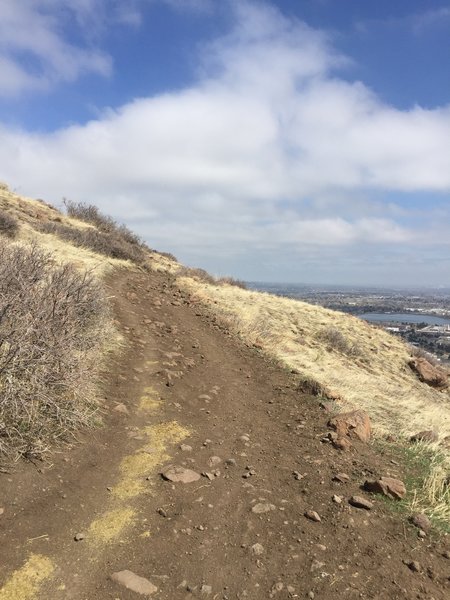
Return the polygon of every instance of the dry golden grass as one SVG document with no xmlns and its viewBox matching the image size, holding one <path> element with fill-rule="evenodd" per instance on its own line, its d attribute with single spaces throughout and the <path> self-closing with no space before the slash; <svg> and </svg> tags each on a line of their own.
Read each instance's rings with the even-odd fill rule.
<svg viewBox="0 0 450 600">
<path fill-rule="evenodd" d="M 343 410 L 356 407 L 366 410 L 372 420 L 375 436 L 391 435 L 402 440 L 422 430 L 434 430 L 439 434 L 440 442 L 450 435 L 450 393 L 438 391 L 419 381 L 408 365 L 410 350 L 403 341 L 355 317 L 299 301 L 224 285 L 213 285 L 182 276 L 178 281 L 194 298 L 207 305 L 225 323 L 248 343 L 254 344 L 299 372 L 301 377 L 318 383 L 323 395 L 336 401 L 336 406 Z M 449 487 L 445 483 L 450 467 L 450 451 L 444 446 L 435 444 L 436 456 L 441 457 L 430 464 L 430 471 L 422 489 L 417 491 L 414 501 L 416 505 L 427 506 L 429 514 L 450 518 Z"/>
</svg>

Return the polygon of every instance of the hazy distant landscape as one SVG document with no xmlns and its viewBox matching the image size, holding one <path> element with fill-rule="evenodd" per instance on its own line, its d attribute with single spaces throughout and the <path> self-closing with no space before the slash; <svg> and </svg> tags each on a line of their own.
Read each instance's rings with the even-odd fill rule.
<svg viewBox="0 0 450 600">
<path fill-rule="evenodd" d="M 384 328 L 392 333 L 399 335 L 408 342 L 429 352 L 444 362 L 450 361 L 450 288 L 413 288 L 397 289 L 365 287 L 250 282 L 249 288 L 304 301 L 330 309 L 352 314 Z"/>
</svg>

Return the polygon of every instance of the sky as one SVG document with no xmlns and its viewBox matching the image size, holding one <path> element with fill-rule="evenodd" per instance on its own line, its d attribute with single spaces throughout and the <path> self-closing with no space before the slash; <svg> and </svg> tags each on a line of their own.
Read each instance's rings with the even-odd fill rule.
<svg viewBox="0 0 450 600">
<path fill-rule="evenodd" d="M 63 198 L 94 204 L 134 230 L 153 248 L 175 254 L 182 263 L 250 281 L 363 285 L 450 286 L 450 3 L 446 0 L 406 0 L 367 2 L 357 0 L 48 0 L 0 0 L 0 177 L 14 191 L 61 206 Z"/>
</svg>

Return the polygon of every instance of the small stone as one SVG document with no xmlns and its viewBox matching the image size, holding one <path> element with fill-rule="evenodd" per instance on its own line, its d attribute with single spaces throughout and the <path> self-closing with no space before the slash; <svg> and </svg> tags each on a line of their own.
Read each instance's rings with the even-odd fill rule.
<svg viewBox="0 0 450 600">
<path fill-rule="evenodd" d="M 157 511 L 158 514 L 165 518 L 167 518 L 168 514 L 163 508 L 158 508 Z"/>
<path fill-rule="evenodd" d="M 287 584 L 286 589 L 289 594 L 294 594 L 295 592 L 295 588 L 293 586 L 289 585 L 288 586 Z"/>
<path fill-rule="evenodd" d="M 151 595 L 158 591 L 158 588 L 152 584 L 149 580 L 139 576 L 128 570 L 113 573 L 110 578 L 116 583 L 136 593 L 143 595 Z"/>
<path fill-rule="evenodd" d="M 308 510 L 304 512 L 304 516 L 308 519 L 315 522 L 320 522 L 321 520 L 321 518 L 317 512 L 312 510 Z"/>
<path fill-rule="evenodd" d="M 373 507 L 373 503 L 362 497 L 358 496 L 353 496 L 349 499 L 349 503 L 353 506 L 357 508 L 368 510 L 371 510 Z"/>
<path fill-rule="evenodd" d="M 442 556 L 447 559 L 450 559 L 450 551 L 448 550 L 447 550 L 442 553 Z"/>
<path fill-rule="evenodd" d="M 227 460 L 226 458 L 225 464 L 228 466 L 236 466 L 237 463 L 235 459 L 233 458 L 228 458 Z"/>
<path fill-rule="evenodd" d="M 185 484 L 197 481 L 200 479 L 200 474 L 190 469 L 185 468 L 180 466 L 171 466 L 161 474 L 164 479 L 173 482 L 180 482 Z"/>
<path fill-rule="evenodd" d="M 411 516 L 410 520 L 413 525 L 427 533 L 431 528 L 431 523 L 429 519 L 425 514 L 421 513 L 418 513 Z"/>
<path fill-rule="evenodd" d="M 321 569 L 324 567 L 325 563 L 317 560 L 313 560 L 313 561 L 310 568 L 311 572 Z"/>
<path fill-rule="evenodd" d="M 301 473 L 297 471 L 293 471 L 293 473 L 295 480 L 299 481 L 303 479 L 304 477 Z"/>
<path fill-rule="evenodd" d="M 336 495 L 336 494 L 332 496 L 332 501 L 337 504 L 341 504 L 343 499 L 342 496 Z"/>
<path fill-rule="evenodd" d="M 249 442 L 250 440 L 249 436 L 247 435 L 243 435 L 239 437 L 240 441 L 245 442 Z"/>
<path fill-rule="evenodd" d="M 312 591 L 311 590 L 308 594 L 308 598 L 311 598 L 309 599 L 314 600 L 315 596 L 314 592 Z"/>
<path fill-rule="evenodd" d="M 338 473 L 333 477 L 333 481 L 336 481 L 342 483 L 346 483 L 350 481 L 350 477 L 345 473 Z"/>
<path fill-rule="evenodd" d="M 212 592 L 212 586 L 203 584 L 200 589 L 200 593 L 203 595 L 210 595 Z"/>
<path fill-rule="evenodd" d="M 272 586 L 271 591 L 272 593 L 276 593 L 281 592 L 284 588 L 284 584 L 281 582 L 277 582 Z"/>
<path fill-rule="evenodd" d="M 3 507 L 0 507 L 0 516 L 4 514 L 5 510 Z"/>
<path fill-rule="evenodd" d="M 129 411 L 125 404 L 121 403 L 120 403 L 116 405 L 113 410 L 118 413 L 128 415 L 129 413 Z"/>
<path fill-rule="evenodd" d="M 210 472 L 202 472 L 201 475 L 211 481 L 214 479 L 214 474 Z"/>
<path fill-rule="evenodd" d="M 74 540 L 77 541 L 81 541 L 85 538 L 85 534 L 83 533 L 77 533 L 76 535 L 75 533 Z"/>
<path fill-rule="evenodd" d="M 421 530 L 418 531 L 418 536 L 421 538 L 425 538 L 427 535 L 425 531 Z"/>
<path fill-rule="evenodd" d="M 259 543 L 256 543 L 251 546 L 251 553 L 257 556 L 260 556 L 265 553 L 264 552 L 265 550 L 263 545 Z"/>
<path fill-rule="evenodd" d="M 276 509 L 275 505 L 268 503 L 257 503 L 251 508 L 252 512 L 256 514 L 260 514 L 276 510 Z"/>
<path fill-rule="evenodd" d="M 194 449 L 189 445 L 185 444 L 181 444 L 179 447 L 181 451 L 186 452 L 190 452 Z"/>
<path fill-rule="evenodd" d="M 407 563 L 408 568 L 412 571 L 415 572 L 420 572 L 421 570 L 421 566 L 419 562 L 415 561 L 411 561 Z"/>
<path fill-rule="evenodd" d="M 212 467 L 216 466 L 222 462 L 222 460 L 220 457 L 216 456 L 213 456 L 209 458 L 208 463 L 210 467 Z"/>
</svg>

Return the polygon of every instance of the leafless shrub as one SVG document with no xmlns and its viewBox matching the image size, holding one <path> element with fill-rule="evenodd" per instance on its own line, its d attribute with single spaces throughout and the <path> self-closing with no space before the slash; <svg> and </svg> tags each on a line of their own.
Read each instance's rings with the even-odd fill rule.
<svg viewBox="0 0 450 600">
<path fill-rule="evenodd" d="M 89 248 L 95 252 L 109 257 L 118 259 L 129 260 L 138 264 L 144 262 L 146 257 L 146 252 L 143 246 L 138 245 L 128 242 L 127 239 L 115 230 L 108 233 L 92 228 L 80 229 L 53 222 L 44 222 L 39 225 L 39 230 L 45 233 L 51 233 L 72 244 L 79 247 Z"/>
<path fill-rule="evenodd" d="M 225 277 L 222 277 L 218 279 L 217 283 L 221 284 L 234 286 L 239 288 L 242 289 L 247 289 L 247 285 L 242 281 L 229 276 Z"/>
<path fill-rule="evenodd" d="M 324 390 L 320 383 L 316 380 L 310 377 L 304 376 L 299 382 L 298 386 L 298 390 L 306 394 L 314 396 L 320 396 L 324 395 Z"/>
<path fill-rule="evenodd" d="M 4 235 L 10 238 L 15 238 L 17 234 L 19 229 L 19 225 L 16 219 L 6 211 L 0 210 L 0 234 Z"/>
<path fill-rule="evenodd" d="M 177 273 L 177 276 L 182 277 L 188 277 L 213 285 L 229 285 L 238 287 L 242 289 L 247 289 L 246 284 L 242 281 L 235 279 L 232 277 L 225 277 L 217 278 L 208 273 L 206 270 L 199 268 L 182 267 Z"/>
<path fill-rule="evenodd" d="M 172 261 L 177 262 L 178 262 L 177 258 L 171 253 L 167 252 L 161 252 L 157 251 L 156 253 L 163 257 L 167 258 Z"/>
<path fill-rule="evenodd" d="M 216 279 L 205 270 L 200 268 L 182 267 L 177 273 L 177 277 L 189 277 L 205 283 L 211 284 L 213 285 L 217 283 Z"/>
<path fill-rule="evenodd" d="M 69 216 L 93 225 L 101 232 L 110 235 L 114 238 L 121 238 L 128 244 L 140 247 L 146 246 L 143 242 L 140 237 L 123 224 L 118 224 L 115 220 L 108 216 L 101 213 L 95 205 L 90 205 L 82 203 L 78 203 L 65 199 L 64 204 Z"/>
<path fill-rule="evenodd" d="M 361 352 L 358 346 L 350 342 L 349 341 L 340 330 L 334 327 L 328 327 L 319 333 L 318 337 L 321 341 L 326 343 L 328 347 L 345 355 L 354 357 L 359 356 Z"/>
<path fill-rule="evenodd" d="M 95 355 L 98 363 L 98 353 L 104 339 L 108 313 L 101 288 L 88 273 L 81 274 L 70 264 L 60 266 L 54 263 L 51 254 L 44 252 L 34 245 L 25 247 L 0 242 L 0 454 L 11 459 L 19 455 L 38 456 L 54 441 L 65 438 L 81 426 L 89 423 L 95 411 L 94 393 Z"/>
</svg>

